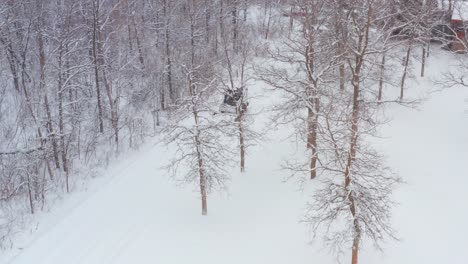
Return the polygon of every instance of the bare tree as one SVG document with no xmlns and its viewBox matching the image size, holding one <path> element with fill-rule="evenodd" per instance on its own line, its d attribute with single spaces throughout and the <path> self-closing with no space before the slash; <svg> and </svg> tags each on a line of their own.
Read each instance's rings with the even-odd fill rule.
<svg viewBox="0 0 468 264">
<path fill-rule="evenodd" d="M 365 142 L 365 138 L 375 135 L 379 120 L 376 111 L 375 97 L 372 88 L 375 82 L 372 76 L 376 74 L 372 66 L 378 57 L 374 56 L 381 48 L 380 38 L 381 30 L 380 23 L 388 7 L 385 1 L 364 0 L 360 1 L 347 2 L 347 8 L 350 13 L 347 25 L 350 33 L 346 48 L 351 52 L 346 59 L 347 65 L 352 75 L 349 81 L 352 89 L 349 95 L 336 92 L 332 97 L 336 103 L 326 111 L 326 138 L 323 142 L 326 146 L 321 163 L 327 176 L 323 183 L 314 196 L 306 220 L 310 224 L 315 235 L 325 232 L 324 242 L 338 252 L 342 252 L 344 247 L 351 245 L 351 263 L 357 264 L 360 250 L 365 239 L 370 239 L 377 247 L 385 237 L 395 237 L 389 222 L 392 205 L 391 193 L 399 182 L 399 178 L 394 176 L 384 164 L 382 156 Z M 335 104 L 341 101 L 345 104 Z"/>
<path fill-rule="evenodd" d="M 203 24 L 203 9 L 195 0 L 189 0 L 187 4 L 187 12 L 190 23 L 187 25 L 190 38 L 187 44 L 189 52 L 184 60 L 188 66 L 180 65 L 186 77 L 185 90 L 182 97 L 177 100 L 173 107 L 173 117 L 164 130 L 166 135 L 165 140 L 167 144 L 175 146 L 176 152 L 172 161 L 167 167 L 175 176 L 180 168 L 186 172 L 183 182 L 197 182 L 199 187 L 201 199 L 202 215 L 207 215 L 208 210 L 207 203 L 207 195 L 214 187 L 223 188 L 229 178 L 226 169 L 232 158 L 232 154 L 226 141 L 225 130 L 232 126 L 229 121 L 213 119 L 213 111 L 209 99 L 218 84 L 218 79 L 211 61 L 206 59 L 206 53 L 210 50 L 202 48 Z"/>
<path fill-rule="evenodd" d="M 260 78 L 276 89 L 283 91 L 285 95 L 285 101 L 274 107 L 277 114 L 275 119 L 283 123 L 303 123 L 303 126 L 297 126 L 296 133 L 306 141 L 306 145 L 310 150 L 309 171 L 311 179 L 316 178 L 317 172 L 319 123 L 321 98 L 330 84 L 334 83 L 334 72 L 340 63 L 341 57 L 336 55 L 331 48 L 333 41 L 330 35 L 326 30 L 329 21 L 324 18 L 329 9 L 326 3 L 322 1 L 295 1 L 299 8 L 305 12 L 300 30 L 293 33 L 289 39 L 282 48 L 278 48 L 270 54 L 276 61 L 286 63 L 287 68 L 297 69 L 292 71 L 285 68 L 271 67 L 260 71 Z M 304 117 L 304 110 L 307 114 Z"/>
<path fill-rule="evenodd" d="M 224 57 L 221 61 L 227 71 L 222 73 L 227 76 L 224 79 L 222 75 L 220 79 L 223 85 L 222 93 L 226 95 L 236 93 L 240 94 L 239 98 L 233 97 L 235 108 L 235 125 L 238 131 L 237 136 L 239 140 L 240 166 L 241 173 L 245 171 L 246 153 L 249 142 L 253 142 L 260 137 L 257 133 L 250 129 L 248 117 L 253 115 L 249 113 L 248 106 L 248 70 L 252 54 L 251 46 L 252 42 L 247 25 L 239 23 L 231 26 L 231 30 L 223 29 L 222 32 L 236 30 L 236 39 L 224 33 L 221 40 Z M 230 49 L 230 43 L 234 41 L 238 43 Z"/>
</svg>

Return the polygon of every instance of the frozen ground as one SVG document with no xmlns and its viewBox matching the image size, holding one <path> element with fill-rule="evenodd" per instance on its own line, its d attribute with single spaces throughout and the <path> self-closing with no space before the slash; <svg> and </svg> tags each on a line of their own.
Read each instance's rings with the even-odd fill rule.
<svg viewBox="0 0 468 264">
<path fill-rule="evenodd" d="M 154 140 L 118 164 L 113 165 L 86 193 L 76 193 L 65 200 L 59 208 L 43 216 L 37 230 L 19 240 L 13 249 L 5 252 L 0 257 L 0 263 L 23 264 L 112 264 L 147 263 L 262 264 L 306 264 L 314 263 L 327 264 L 336 263 L 336 259 L 320 249 L 319 245 L 308 245 L 309 238 L 306 226 L 300 223 L 308 193 L 298 191 L 295 182 L 283 182 L 285 174 L 277 164 L 296 147 L 287 140 L 282 140 L 287 131 L 279 130 L 268 133 L 271 140 L 249 150 L 246 174 L 233 172 L 228 194 L 215 193 L 209 196 L 207 217 L 200 216 L 200 204 L 196 188 L 177 186 L 158 168 L 167 161 L 167 150 Z M 388 154 L 390 163 L 407 183 L 395 195 L 400 205 L 394 211 L 394 226 L 402 241 L 388 243 L 384 254 L 368 247 L 362 252 L 361 263 L 393 263 L 397 264 L 434 263 L 467 264 L 468 255 L 468 169 L 468 89 L 454 88 L 433 94 L 417 111 L 401 107 L 393 107 L 389 111 L 394 120 L 382 129 L 383 138 L 378 145 Z M 253 98 L 251 106 L 260 109 L 269 105 L 270 98 Z M 429 65 L 429 73 L 434 76 L 446 61 L 442 60 Z M 268 121 L 265 113 L 256 117 L 255 127 L 260 128 Z M 420 80 L 420 91 L 431 88 L 431 83 Z M 261 83 L 251 88 L 254 93 L 261 93 Z"/>
</svg>

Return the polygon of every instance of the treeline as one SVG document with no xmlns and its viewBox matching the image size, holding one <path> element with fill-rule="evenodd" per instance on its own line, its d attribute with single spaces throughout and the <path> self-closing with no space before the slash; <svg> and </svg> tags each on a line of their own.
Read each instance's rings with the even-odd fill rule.
<svg viewBox="0 0 468 264">
<path fill-rule="evenodd" d="M 188 75 L 193 76 L 194 67 L 208 79 L 222 74 L 216 67 L 223 64 L 227 53 L 237 49 L 243 34 L 241 30 L 247 18 L 247 9 L 251 3 L 243 0 L 79 0 L 61 0 L 57 1 L 37 0 L 20 1 L 16 0 L 8 0 L 0 2 L 0 81 L 0 221 L 0 238 L 6 238 L 26 210 L 33 214 L 44 206 L 49 196 L 62 191 L 69 192 L 73 186 L 73 176 L 83 172 L 84 168 L 105 164 L 115 153 L 141 144 L 145 136 L 154 134 L 169 112 L 175 111 L 176 107 L 186 95 L 191 93 Z"/>
</svg>

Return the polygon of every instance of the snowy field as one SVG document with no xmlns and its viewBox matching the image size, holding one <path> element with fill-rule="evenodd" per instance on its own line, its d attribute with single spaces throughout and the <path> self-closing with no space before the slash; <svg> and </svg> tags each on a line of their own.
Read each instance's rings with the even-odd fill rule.
<svg viewBox="0 0 468 264">
<path fill-rule="evenodd" d="M 0 263 L 23 264 L 110 264 L 147 263 L 262 264 L 306 264 L 314 263 L 327 264 L 336 263 L 336 259 L 317 244 L 309 244 L 310 238 L 308 227 L 300 222 L 304 214 L 304 208 L 310 193 L 298 190 L 298 185 L 293 181 L 285 182 L 286 174 L 278 165 L 288 154 L 295 152 L 296 144 L 285 138 L 289 130 L 268 131 L 266 141 L 249 149 L 245 174 L 233 171 L 228 193 L 212 193 L 208 199 L 208 217 L 201 217 L 198 193 L 192 186 L 178 186 L 159 168 L 167 162 L 167 150 L 156 137 L 138 151 L 115 163 L 85 191 L 74 193 L 52 211 L 43 215 L 39 224 L 19 238 L 12 249 L 2 253 Z M 393 120 L 382 128 L 382 139 L 378 141 L 379 146 L 388 156 L 388 162 L 406 182 L 396 193 L 396 200 L 400 203 L 394 210 L 393 222 L 401 241 L 389 241 L 383 254 L 366 244 L 361 254 L 361 263 L 381 263 L 398 264 L 433 263 L 468 264 L 468 193 L 466 189 L 468 182 L 468 89 L 456 88 L 430 93 L 434 88 L 429 80 L 446 67 L 448 56 L 431 57 L 426 80 L 413 80 L 407 94 L 424 95 L 427 99 L 416 110 L 394 105 L 387 111 Z M 255 112 L 269 107 L 272 98 L 252 96 L 251 106 Z M 268 122 L 268 113 L 264 112 L 255 117 L 255 129 L 261 131 Z M 251 90 L 252 94 L 263 94 L 263 83 L 252 83 Z"/>
</svg>

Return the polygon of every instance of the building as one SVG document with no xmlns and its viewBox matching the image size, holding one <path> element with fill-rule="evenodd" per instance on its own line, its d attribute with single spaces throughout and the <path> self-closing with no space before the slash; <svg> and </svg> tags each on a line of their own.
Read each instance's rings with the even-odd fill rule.
<svg viewBox="0 0 468 264">
<path fill-rule="evenodd" d="M 464 1 L 462 2 L 458 2 L 454 7 L 451 19 L 451 28 L 453 32 L 452 42 L 450 44 L 450 50 L 457 52 L 464 52 L 468 51 L 468 1 Z"/>
</svg>

